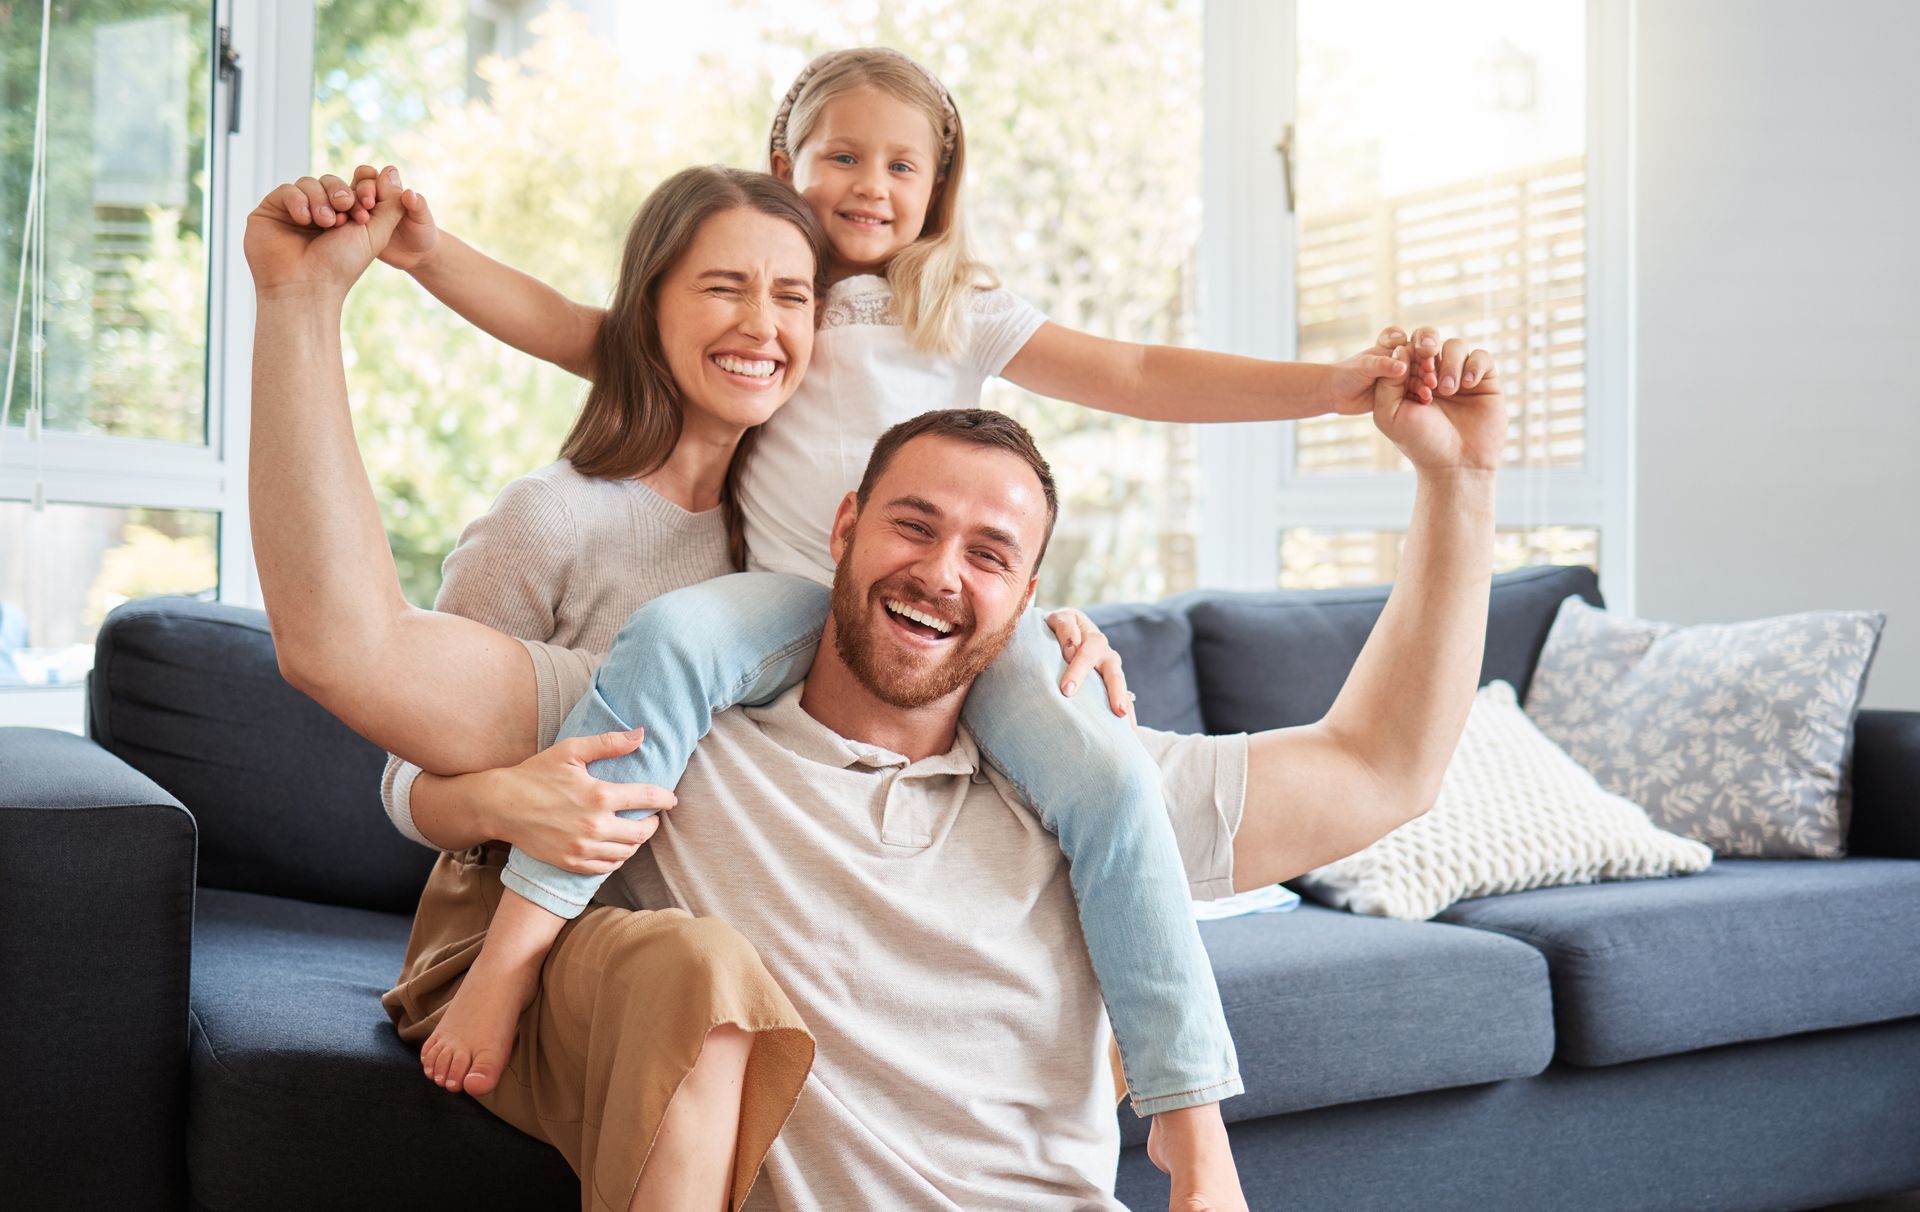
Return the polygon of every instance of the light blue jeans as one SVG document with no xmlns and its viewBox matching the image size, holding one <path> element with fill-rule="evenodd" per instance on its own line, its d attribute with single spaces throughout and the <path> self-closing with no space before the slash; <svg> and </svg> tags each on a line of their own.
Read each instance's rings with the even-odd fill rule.
<svg viewBox="0 0 1920 1212">
<path fill-rule="evenodd" d="M 1058 691 L 1065 660 L 1040 611 L 1029 610 L 1013 642 L 972 688 L 962 718 L 987 760 L 1008 779 L 1061 843 L 1090 956 L 1112 1021 L 1135 1111 L 1142 1116 L 1220 1101 L 1243 1090 L 1216 983 L 1191 912 L 1189 887 L 1162 794 L 1158 768 L 1123 720 L 1111 714 L 1100 678 L 1091 677 L 1070 700 Z M 594 681 L 561 728 L 562 739 L 645 726 L 646 740 L 636 753 L 592 764 L 596 778 L 674 787 L 717 711 L 770 702 L 806 677 L 829 609 L 829 590 L 804 578 L 768 573 L 740 573 L 703 582 L 654 599 L 628 619 Z M 507 888 L 569 919 L 582 912 L 604 878 L 573 874 L 514 849 L 502 876 Z"/>
</svg>

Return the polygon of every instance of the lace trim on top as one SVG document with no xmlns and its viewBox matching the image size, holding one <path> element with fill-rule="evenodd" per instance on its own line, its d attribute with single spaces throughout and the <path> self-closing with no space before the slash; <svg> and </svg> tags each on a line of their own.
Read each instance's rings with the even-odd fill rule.
<svg viewBox="0 0 1920 1212">
<path fill-rule="evenodd" d="M 835 328 L 853 325 L 898 327 L 904 324 L 894 309 L 892 292 L 885 279 L 876 275 L 860 275 L 844 280 L 830 288 L 819 322 L 820 328 Z M 997 315 L 1012 310 L 1019 305 L 1018 297 L 1003 288 L 972 291 L 970 314 L 975 317 Z"/>
</svg>

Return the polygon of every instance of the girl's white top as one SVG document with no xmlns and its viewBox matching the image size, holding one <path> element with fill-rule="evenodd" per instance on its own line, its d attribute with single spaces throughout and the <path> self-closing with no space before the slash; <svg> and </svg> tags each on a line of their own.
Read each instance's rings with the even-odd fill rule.
<svg viewBox="0 0 1920 1212">
<path fill-rule="evenodd" d="M 1002 287 L 972 292 L 960 351 L 947 357 L 914 350 L 893 310 L 891 290 L 884 278 L 864 274 L 835 284 L 827 293 L 809 368 L 793 397 L 765 424 L 742 483 L 741 498 L 751 568 L 802 576 L 829 585 L 834 571 L 827 540 L 841 498 L 858 486 L 874 443 L 891 426 L 934 409 L 978 406 L 983 382 L 997 375 L 1047 319 L 1035 307 Z"/>
</svg>

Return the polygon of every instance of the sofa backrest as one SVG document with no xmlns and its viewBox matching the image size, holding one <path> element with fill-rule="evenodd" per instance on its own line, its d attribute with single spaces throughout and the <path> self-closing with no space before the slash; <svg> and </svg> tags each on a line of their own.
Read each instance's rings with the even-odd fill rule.
<svg viewBox="0 0 1920 1212">
<path fill-rule="evenodd" d="M 378 803 L 383 754 L 281 678 L 266 617 L 260 611 L 182 598 L 153 598 L 125 604 L 110 614 L 99 634 L 89 696 L 89 730 L 99 743 L 179 799 L 195 815 L 199 836 L 200 885 L 410 913 L 435 855 L 395 832 Z M 1123 656 L 1143 724 L 1184 733 L 1252 731 L 1312 722 L 1329 708 L 1387 599 L 1386 588 L 1262 593 L 1193 592 L 1155 604 L 1097 606 L 1088 610 Z M 1596 577 L 1586 568 L 1538 567 L 1495 577 L 1482 682 L 1505 678 L 1523 695 L 1559 603 L 1571 593 L 1601 605 Z"/>
<path fill-rule="evenodd" d="M 198 829 L 198 881 L 201 886 L 271 894 L 311 901 L 411 913 L 435 854 L 403 838 L 388 822 L 379 802 L 379 781 L 386 756 L 281 677 L 265 615 L 259 611 L 183 598 L 152 598 L 124 604 L 110 614 L 99 632 L 89 690 L 88 729 L 94 740 L 178 798 L 194 816 Z"/>
<path fill-rule="evenodd" d="M 1155 607 L 1102 607 L 1090 612 L 1125 659 L 1129 684 L 1138 694 L 1142 723 L 1175 731 L 1248 732 L 1309 723 L 1322 717 L 1334 701 L 1385 604 L 1389 585 L 1345 590 L 1306 590 L 1242 593 L 1203 591 L 1176 597 Z M 1603 605 L 1594 573 L 1586 567 L 1537 566 L 1494 577 L 1481 684 L 1504 679 L 1524 698 L 1547 634 L 1563 599 L 1576 594 L 1595 606 Z M 1175 640 L 1190 635 L 1190 649 L 1176 654 Z"/>
</svg>

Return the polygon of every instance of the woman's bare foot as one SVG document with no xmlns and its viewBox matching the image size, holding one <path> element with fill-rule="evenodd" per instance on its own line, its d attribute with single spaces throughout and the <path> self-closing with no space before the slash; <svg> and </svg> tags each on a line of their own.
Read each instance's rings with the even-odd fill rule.
<svg viewBox="0 0 1920 1212">
<path fill-rule="evenodd" d="M 431 1080 L 447 1089 L 477 1096 L 493 1091 L 510 1057 L 520 1016 L 534 998 L 546 955 L 566 922 L 508 889 L 503 894 L 479 953 L 421 1053 L 422 1068 Z"/>
<path fill-rule="evenodd" d="M 1218 1103 L 1154 1115 L 1147 1145 L 1149 1159 L 1171 1178 L 1170 1212 L 1249 1212 L 1239 1180 Z"/>
</svg>

